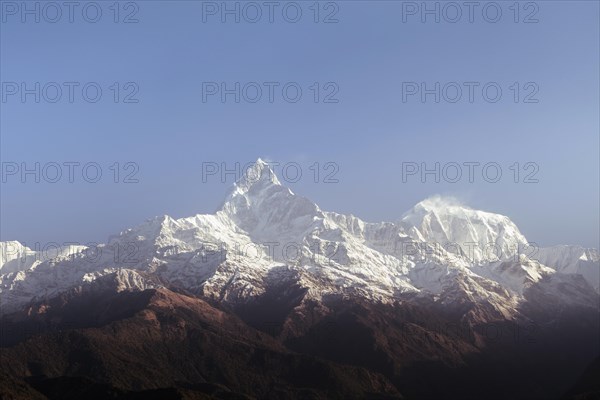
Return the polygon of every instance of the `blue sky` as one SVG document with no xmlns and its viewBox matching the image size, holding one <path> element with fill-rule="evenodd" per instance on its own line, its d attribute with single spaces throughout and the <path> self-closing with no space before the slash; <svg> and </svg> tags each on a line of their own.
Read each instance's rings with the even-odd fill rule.
<svg viewBox="0 0 600 400">
<path fill-rule="evenodd" d="M 597 1 L 561 1 L 521 2 L 516 22 L 513 2 L 497 2 L 503 15 L 493 24 L 495 8 L 482 15 L 483 2 L 474 11 L 472 24 L 465 13 L 456 24 L 443 19 L 454 17 L 449 8 L 437 24 L 431 15 L 411 14 L 408 2 L 378 1 L 319 2 L 318 24 L 313 1 L 295 2 L 303 12 L 297 23 L 287 22 L 280 11 L 288 2 L 277 3 L 272 24 L 265 13 L 256 24 L 229 15 L 223 24 L 220 13 L 210 14 L 222 2 L 166 1 L 121 2 L 117 24 L 111 2 L 97 2 L 103 14 L 97 23 L 87 22 L 77 8 L 70 23 L 65 12 L 56 24 L 45 20 L 55 18 L 54 9 L 41 10 L 39 24 L 3 0 L 0 36 L 1 99 L 1 156 L 6 176 L 1 195 L 1 239 L 30 243 L 104 241 L 107 236 L 157 215 L 185 216 L 215 211 L 234 179 L 202 178 L 202 163 L 212 162 L 229 167 L 262 158 L 302 168 L 302 179 L 286 184 L 325 209 L 354 214 L 368 221 L 396 220 L 418 201 L 435 194 L 455 196 L 471 206 L 511 216 L 529 240 L 544 245 L 565 243 L 599 247 L 599 6 Z M 33 167 L 37 161 L 50 172 L 52 163 L 98 163 L 104 175 L 97 183 L 86 182 L 76 168 L 73 184 L 65 176 L 56 183 L 7 173 L 12 165 Z M 463 166 L 463 178 L 456 183 L 417 174 L 402 178 L 402 168 L 409 164 L 434 168 L 436 161 L 450 169 L 453 162 Z M 499 182 L 488 182 L 476 167 L 473 183 L 467 180 L 465 162 L 494 163 L 503 171 Z M 238 104 L 230 93 L 223 103 L 220 94 L 202 96 L 208 82 L 246 88 Z M 433 95 L 403 95 L 412 82 L 430 89 L 438 82 L 447 90 L 436 104 Z M 65 89 L 56 104 L 51 83 L 77 82 L 72 103 Z M 80 89 L 89 82 L 99 86 L 103 95 L 95 104 L 84 99 Z M 489 83 L 503 91 L 497 103 L 485 99 L 481 88 Z M 21 100 L 21 84 L 33 89 L 40 81 L 40 103 L 32 93 Z M 337 183 L 322 182 L 332 166 L 335 162 Z M 476 82 L 473 102 L 468 101 L 465 82 Z M 273 102 L 268 101 L 266 82 L 275 82 Z M 263 88 L 262 98 L 253 103 L 255 88 L 253 81 Z M 462 98 L 452 104 L 456 84 L 464 89 Z M 281 89 L 291 81 L 292 90 L 286 101 Z M 293 88 L 301 87 L 302 97 L 293 104 Z M 124 103 L 123 97 L 134 92 L 138 103 Z M 525 175 L 535 170 L 536 183 L 525 183 Z M 114 183 L 114 163 L 119 162 L 119 183 Z M 122 182 L 130 171 L 138 183 Z M 131 12 L 138 23 L 122 23 Z M 315 184 L 314 163 L 321 172 Z M 521 172 L 514 183 L 515 162 Z M 87 19 L 93 19 L 95 9 L 88 9 Z M 291 20 L 296 9 L 291 8 L 286 16 Z M 113 100 L 118 82 L 119 102 Z M 518 86 L 519 100 L 513 100 Z"/>
</svg>

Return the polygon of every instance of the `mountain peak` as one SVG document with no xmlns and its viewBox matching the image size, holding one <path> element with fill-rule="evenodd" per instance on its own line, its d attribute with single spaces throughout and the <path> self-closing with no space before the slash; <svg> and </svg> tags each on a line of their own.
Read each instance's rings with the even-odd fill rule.
<svg viewBox="0 0 600 400">
<path fill-rule="evenodd" d="M 483 219 L 512 223 L 508 217 L 503 215 L 491 212 L 479 210 L 472 208 L 453 196 L 444 196 L 436 195 L 427 198 L 414 205 L 410 210 L 403 214 L 402 221 L 408 222 L 415 219 L 421 219 L 427 215 L 435 215 L 439 217 L 466 219 Z"/>
<path fill-rule="evenodd" d="M 240 179 L 234 183 L 233 193 L 246 193 L 253 189 L 258 187 L 263 188 L 273 185 L 281 186 L 281 183 L 268 163 L 259 157 L 257 161 L 246 169 Z"/>
<path fill-rule="evenodd" d="M 446 196 L 436 195 L 427 198 L 417 203 L 409 213 L 417 210 L 432 211 L 444 210 L 451 211 L 455 211 L 458 209 L 465 209 L 470 210 L 471 208 L 467 206 L 458 199 L 451 196 Z"/>
<path fill-rule="evenodd" d="M 287 186 L 282 185 L 268 163 L 260 158 L 246 170 L 243 177 L 235 183 L 220 210 L 226 215 L 240 228 L 249 233 L 253 239 L 280 239 L 284 235 L 296 238 L 305 234 L 310 228 L 316 219 L 322 217 L 322 213 L 317 205 L 306 198 L 296 195 Z"/>
<path fill-rule="evenodd" d="M 421 241 L 437 243 L 443 246 L 453 243 L 458 244 L 468 255 L 473 262 L 492 261 L 497 258 L 502 259 L 519 252 L 519 250 L 527 246 L 527 241 L 513 222 L 506 216 L 474 209 L 465 205 L 454 197 L 433 196 L 418 203 L 402 217 L 401 224 L 410 236 Z M 487 254 L 489 246 L 498 246 L 502 250 L 492 254 Z"/>
</svg>

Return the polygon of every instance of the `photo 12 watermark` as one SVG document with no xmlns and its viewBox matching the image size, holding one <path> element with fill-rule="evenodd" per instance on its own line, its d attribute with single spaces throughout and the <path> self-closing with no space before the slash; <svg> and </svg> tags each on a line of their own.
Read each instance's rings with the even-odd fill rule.
<svg viewBox="0 0 600 400">
<path fill-rule="evenodd" d="M 478 337 L 489 343 L 500 342 L 511 343 L 515 345 L 530 344 L 535 343 L 538 339 L 540 328 L 535 322 L 504 321 L 502 322 L 488 322 L 484 324 L 473 325 L 466 322 L 455 322 L 437 323 L 432 326 L 427 326 L 426 331 L 452 338 L 457 338 L 469 342 L 475 341 Z M 401 331 L 401 336 L 404 340 L 413 337 L 423 337 L 423 328 L 419 326 L 415 329 L 415 325 L 408 323 L 402 323 L 400 327 Z"/>
<path fill-rule="evenodd" d="M 201 167 L 202 173 L 202 183 L 214 181 L 222 183 L 231 183 L 239 181 L 243 179 L 247 183 L 251 184 L 262 179 L 275 180 L 280 180 L 286 183 L 297 183 L 304 180 L 314 183 L 334 184 L 339 183 L 338 174 L 340 170 L 339 163 L 332 161 L 315 162 L 308 164 L 302 164 L 298 162 L 292 161 L 283 162 L 279 161 L 271 161 L 265 162 L 267 168 L 263 168 L 254 162 L 248 162 L 244 163 L 238 162 L 227 162 L 207 161 L 202 163 Z"/>
<path fill-rule="evenodd" d="M 74 24 L 80 23 L 95 24 L 106 21 L 116 24 L 134 24 L 139 23 L 140 7 L 139 2 L 131 1 L 106 1 L 90 2 L 68 1 L 0 1 L 0 19 L 3 24 L 12 24 L 16 23 L 25 24 L 57 24 L 61 23 Z"/>
<path fill-rule="evenodd" d="M 401 1 L 401 17 L 402 23 L 438 24 L 443 23 L 449 24 L 466 23 L 471 24 L 480 23 L 495 24 L 506 21 L 516 24 L 535 24 L 539 23 L 540 6 L 538 2 L 528 1 L 502 1 L 498 2 L 492 1 L 484 2 L 474 1 Z"/>
<path fill-rule="evenodd" d="M 307 21 L 317 24 L 335 24 L 339 23 L 340 3 L 332 1 L 259 1 L 202 1 L 202 23 L 241 24 L 241 23 L 250 24 L 264 23 L 271 24 L 279 23 L 294 24 Z"/>
<path fill-rule="evenodd" d="M 404 81 L 401 86 L 401 93 L 402 103 L 410 103 L 414 102 L 427 103 L 492 103 L 507 102 L 533 104 L 541 102 L 538 96 L 540 90 L 539 85 L 535 82 L 529 82 L 521 83 L 516 81 L 504 84 L 492 81 L 485 82 L 473 81 L 428 82 Z"/>
<path fill-rule="evenodd" d="M 2 243 L 1 255 L 6 262 L 2 265 L 2 274 L 26 270 L 38 264 L 49 262 L 54 264 L 62 262 L 73 262 L 82 263 L 86 266 L 90 264 L 107 265 L 114 264 L 115 266 L 137 264 L 140 260 L 140 243 L 133 241 L 116 241 L 109 244 L 102 244 L 94 242 L 83 243 L 74 241 L 70 242 L 35 242 L 31 243 L 7 242 Z"/>
<path fill-rule="evenodd" d="M 427 183 L 474 183 L 478 182 L 493 183 L 497 183 L 503 181 L 509 181 L 514 183 L 539 184 L 539 179 L 537 175 L 540 169 L 538 163 L 532 161 L 522 162 L 514 162 L 510 164 L 502 163 L 494 161 L 464 161 L 460 162 L 456 161 L 444 162 L 424 162 L 409 161 L 401 163 L 401 177 L 402 183 L 416 182 Z"/>
<path fill-rule="evenodd" d="M 301 83 L 293 81 L 282 82 L 280 81 L 246 82 L 204 81 L 201 87 L 202 103 L 271 103 L 284 103 L 293 104 L 301 102 L 308 102 L 330 104 L 335 104 L 340 102 L 339 96 L 340 88 L 338 83 L 331 81 L 322 83 L 322 82 Z"/>
<path fill-rule="evenodd" d="M 135 184 L 140 182 L 138 175 L 140 169 L 138 163 L 131 161 L 122 162 L 102 163 L 91 161 L 82 162 L 75 161 L 24 162 L 10 161 L 3 161 L 0 165 L 2 183 L 12 183 L 17 182 L 22 184 L 35 183 L 47 183 L 51 184 L 62 183 L 67 183 L 71 184 L 79 182 L 89 183 L 110 182 L 114 183 Z"/>
<path fill-rule="evenodd" d="M 432 260 L 434 263 L 445 262 L 451 263 L 462 260 L 480 265 L 492 263 L 499 261 L 507 261 L 515 263 L 523 262 L 527 260 L 532 261 L 538 261 L 534 258 L 538 255 L 539 250 L 539 246 L 536 242 L 506 244 L 496 241 L 467 241 L 463 242 L 445 241 L 416 241 L 406 238 L 402 238 L 394 242 L 394 254 L 401 259 L 409 259 L 414 262 L 427 263 Z"/>
<path fill-rule="evenodd" d="M 101 102 L 108 102 L 130 104 L 140 103 L 138 95 L 140 90 L 138 83 L 132 81 L 126 82 L 121 82 L 101 83 L 92 81 L 84 82 L 77 81 L 55 82 L 47 82 L 3 81 L 0 85 L 0 98 L 2 103 L 47 103 L 51 104 L 58 103 L 66 104 L 81 103 L 86 103 L 93 104 Z"/>
</svg>

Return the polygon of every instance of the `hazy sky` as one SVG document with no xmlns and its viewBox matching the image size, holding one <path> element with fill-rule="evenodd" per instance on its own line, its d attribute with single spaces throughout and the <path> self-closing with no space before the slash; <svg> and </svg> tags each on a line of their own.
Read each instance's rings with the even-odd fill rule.
<svg viewBox="0 0 600 400">
<path fill-rule="evenodd" d="M 26 3 L 32 11 L 38 3 L 40 23 L 22 9 L 22 2 L 3 2 L 0 45 L 2 96 L 0 121 L 3 176 L 1 199 L 1 240 L 19 240 L 26 243 L 106 241 L 106 237 L 161 213 L 179 217 L 215 211 L 235 177 L 202 174 L 216 166 L 230 169 L 262 157 L 287 166 L 285 184 L 328 210 L 354 214 L 368 221 L 396 220 L 418 201 L 435 194 L 452 195 L 474 207 L 511 216 L 529 240 L 545 245 L 565 243 L 599 247 L 599 6 L 597 1 L 559 1 L 521 2 L 517 11 L 513 1 L 477 2 L 473 10 L 428 1 L 428 9 L 440 8 L 439 24 L 433 14 L 422 13 L 421 2 L 367 1 L 272 3 L 272 24 L 267 5 L 227 2 L 230 10 L 239 7 L 240 15 L 222 13 L 221 2 L 179 1 L 121 2 L 117 15 L 114 2 L 80 3 L 72 10 L 59 10 L 34 1 Z M 436 183 L 434 173 L 420 177 L 421 167 L 433 169 L 438 161 L 441 181 Z M 33 169 L 40 162 L 40 183 L 34 173 L 21 177 L 22 167 Z M 92 182 L 98 166 L 103 174 L 97 183 Z M 56 164 L 61 166 L 62 177 L 56 182 Z M 462 176 L 456 180 L 456 166 L 461 166 Z M 468 181 L 469 164 L 473 170 L 473 182 Z M 494 183 L 498 166 L 503 175 Z M 68 178 L 69 167 L 74 172 L 72 184 Z M 303 176 L 295 183 L 298 166 Z M 82 165 L 89 164 L 84 180 Z"/>
</svg>

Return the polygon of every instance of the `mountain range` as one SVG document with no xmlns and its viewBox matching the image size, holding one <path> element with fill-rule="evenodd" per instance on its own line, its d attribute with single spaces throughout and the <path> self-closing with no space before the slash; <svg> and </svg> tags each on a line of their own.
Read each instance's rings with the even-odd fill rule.
<svg viewBox="0 0 600 400">
<path fill-rule="evenodd" d="M 585 396 L 574 386 L 599 354 L 600 252 L 574 245 L 541 248 L 528 240 L 508 217 L 469 208 L 452 199 L 436 196 L 420 202 L 394 222 L 368 223 L 354 216 L 327 211 L 282 185 L 267 163 L 259 159 L 232 188 L 216 213 L 183 218 L 157 217 L 111 237 L 98 246 L 70 245 L 50 253 L 35 251 L 16 241 L 0 243 L 0 314 L 2 324 L 0 390 L 9 398 L 193 398 L 501 398 L 552 398 Z"/>
</svg>

